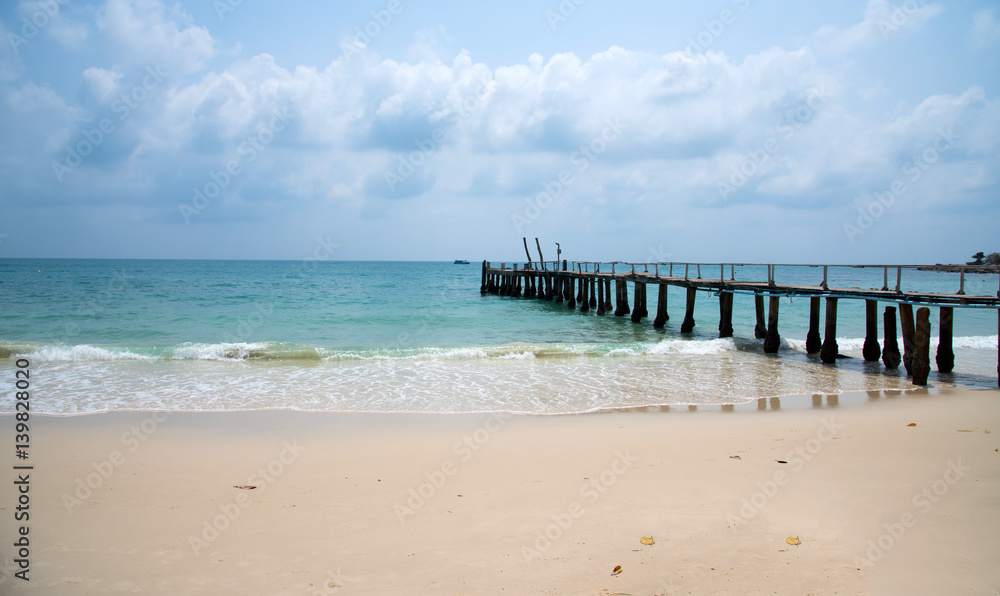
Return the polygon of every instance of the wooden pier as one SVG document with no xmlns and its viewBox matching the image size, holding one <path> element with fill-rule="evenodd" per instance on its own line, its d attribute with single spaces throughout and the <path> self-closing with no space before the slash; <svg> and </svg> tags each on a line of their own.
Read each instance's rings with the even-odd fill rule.
<svg viewBox="0 0 1000 596">
<path fill-rule="evenodd" d="M 737 263 L 643 263 L 572 261 L 531 261 L 525 241 L 528 264 L 482 262 L 481 293 L 566 302 L 569 309 L 579 308 L 583 313 L 595 308 L 597 315 L 627 316 L 636 323 L 649 316 L 646 303 L 647 285 L 657 285 L 658 291 L 653 327 L 662 328 L 668 319 L 667 286 L 686 288 L 685 312 L 679 332 L 690 333 L 695 326 L 694 309 L 698 292 L 709 292 L 719 298 L 719 337 L 733 336 L 733 299 L 735 294 L 753 295 L 755 306 L 754 337 L 762 339 L 765 354 L 779 351 L 779 305 L 781 297 L 810 297 L 810 316 L 805 348 L 809 354 L 818 353 L 823 363 L 833 364 L 839 356 L 836 334 L 838 301 L 842 299 L 864 300 L 866 308 L 866 336 L 862 352 L 865 362 L 881 361 L 892 370 L 902 363 L 915 384 L 926 385 L 930 366 L 931 308 L 938 308 L 938 343 L 935 360 L 938 372 L 947 373 L 953 371 L 952 325 L 954 308 L 977 308 L 996 309 L 998 322 L 998 382 L 1000 386 L 1000 278 L 996 296 L 965 294 L 965 272 L 1000 274 L 1000 266 L 956 266 L 948 269 L 961 275 L 955 294 L 914 292 L 901 290 L 904 270 L 928 270 L 936 266 L 898 265 L 817 265 Z M 830 269 L 882 269 L 884 283 L 880 289 L 832 287 L 828 283 Z M 812 268 L 822 272 L 822 281 L 816 285 L 780 283 L 775 275 L 777 268 Z M 766 279 L 736 279 L 736 267 L 766 268 Z M 884 338 L 882 347 L 878 344 L 879 301 L 890 303 L 883 312 Z M 903 354 L 899 351 L 896 329 L 897 305 L 903 341 Z M 820 334 L 820 311 L 825 312 L 822 340 Z M 632 308 L 629 304 L 629 282 L 633 289 Z M 615 300 L 612 304 L 612 283 L 615 288 Z"/>
</svg>

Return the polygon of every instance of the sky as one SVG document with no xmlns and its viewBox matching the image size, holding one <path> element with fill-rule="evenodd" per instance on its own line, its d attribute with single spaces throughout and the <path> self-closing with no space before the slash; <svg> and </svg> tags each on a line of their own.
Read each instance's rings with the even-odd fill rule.
<svg viewBox="0 0 1000 596">
<path fill-rule="evenodd" d="M 581 260 L 904 264 L 965 262 L 972 253 L 1000 251 L 1000 6 L 997 2 L 714 0 L 704 2 L 567 0 L 501 3 L 307 0 L 285 3 L 242 0 L 18 0 L 0 5 L 0 257 L 237 259 L 524 260 L 522 237 L 539 238 L 547 260 L 560 242 L 565 258 Z"/>
</svg>

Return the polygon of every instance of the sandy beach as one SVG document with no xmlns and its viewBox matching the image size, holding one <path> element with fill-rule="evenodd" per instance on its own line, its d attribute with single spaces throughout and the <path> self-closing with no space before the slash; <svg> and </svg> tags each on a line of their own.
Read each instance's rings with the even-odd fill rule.
<svg viewBox="0 0 1000 596">
<path fill-rule="evenodd" d="M 140 413 L 34 418 L 31 459 L 28 582 L 17 579 L 15 506 L 18 477 L 7 467 L 0 527 L 5 538 L 0 593 L 69 595 L 131 593 L 196 594 L 991 594 L 1000 589 L 1000 400 L 997 391 L 933 390 L 774 400 L 734 407 L 677 408 L 569 416 L 422 416 L 268 412 L 161 414 Z M 12 442 L 13 419 L 0 418 L 6 443 Z"/>
</svg>

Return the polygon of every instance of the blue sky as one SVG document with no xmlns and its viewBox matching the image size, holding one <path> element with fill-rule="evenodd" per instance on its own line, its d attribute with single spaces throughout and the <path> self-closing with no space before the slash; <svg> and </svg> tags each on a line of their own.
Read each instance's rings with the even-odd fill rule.
<svg viewBox="0 0 1000 596">
<path fill-rule="evenodd" d="M 912 263 L 961 261 L 976 251 L 1000 251 L 1000 9 L 995 2 L 966 0 L 949 3 L 875 0 L 805 3 L 784 0 L 720 0 L 698 3 L 577 0 L 493 3 L 383 1 L 269 3 L 232 0 L 20 0 L 0 7 L 0 257 L 195 258 L 301 259 L 313 254 L 319 238 L 339 245 L 332 259 L 522 259 L 521 236 L 562 243 L 565 256 L 582 260 Z"/>
</svg>

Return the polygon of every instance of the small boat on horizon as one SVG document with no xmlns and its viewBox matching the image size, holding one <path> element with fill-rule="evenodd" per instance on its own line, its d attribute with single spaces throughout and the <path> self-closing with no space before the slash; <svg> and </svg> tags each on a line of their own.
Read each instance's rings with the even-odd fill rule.
<svg viewBox="0 0 1000 596">
<path fill-rule="evenodd" d="M 454 260 L 454 263 L 452 264 L 469 264 L 471 263 L 467 260 Z"/>
</svg>

